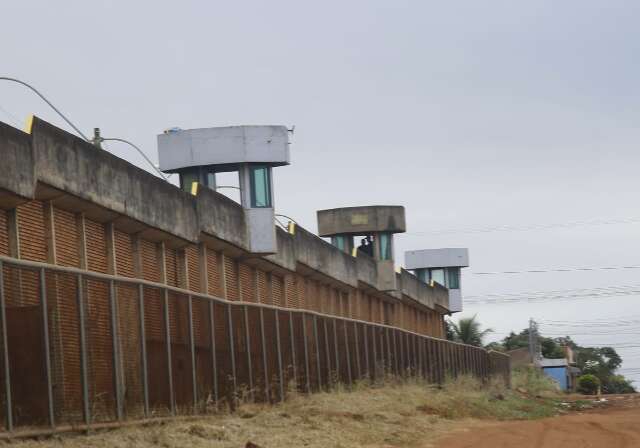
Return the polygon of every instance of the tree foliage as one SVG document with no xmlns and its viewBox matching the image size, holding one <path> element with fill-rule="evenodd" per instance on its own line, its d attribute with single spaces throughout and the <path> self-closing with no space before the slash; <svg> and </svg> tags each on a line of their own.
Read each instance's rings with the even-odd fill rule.
<svg viewBox="0 0 640 448">
<path fill-rule="evenodd" d="M 449 322 L 450 327 L 452 334 L 453 340 L 470 345 L 479 346 L 483 346 L 483 339 L 494 330 L 490 329 L 486 329 L 482 330 L 480 322 L 477 320 L 477 316 L 475 314 L 472 318 L 461 318 L 457 323 L 453 322 Z"/>
<path fill-rule="evenodd" d="M 570 336 L 550 338 L 538 335 L 538 344 L 541 348 L 542 356 L 549 359 L 557 359 L 566 357 L 563 347 L 567 346 L 573 349 L 576 359 L 576 365 L 584 375 L 591 375 L 597 378 L 603 393 L 631 393 L 636 391 L 631 382 L 615 372 L 622 365 L 622 359 L 613 347 L 582 347 L 575 343 Z M 491 344 L 493 349 L 507 351 L 529 346 L 529 330 L 525 329 L 519 333 L 512 332 L 500 342 Z"/>
<path fill-rule="evenodd" d="M 599 378 L 592 374 L 584 374 L 578 378 L 578 391 L 585 394 L 596 394 L 601 383 L 600 382 Z"/>
</svg>

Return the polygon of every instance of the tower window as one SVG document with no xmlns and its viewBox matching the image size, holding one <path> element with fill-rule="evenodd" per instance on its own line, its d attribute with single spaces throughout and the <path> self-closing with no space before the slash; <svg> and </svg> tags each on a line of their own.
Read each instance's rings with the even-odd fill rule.
<svg viewBox="0 0 640 448">
<path fill-rule="evenodd" d="M 261 165 L 251 166 L 250 174 L 251 192 L 251 206 L 255 208 L 271 208 L 271 190 L 270 171 L 269 167 Z"/>
<path fill-rule="evenodd" d="M 379 236 L 379 240 L 380 260 L 392 260 L 392 239 L 390 234 L 386 233 L 380 233 Z"/>
</svg>

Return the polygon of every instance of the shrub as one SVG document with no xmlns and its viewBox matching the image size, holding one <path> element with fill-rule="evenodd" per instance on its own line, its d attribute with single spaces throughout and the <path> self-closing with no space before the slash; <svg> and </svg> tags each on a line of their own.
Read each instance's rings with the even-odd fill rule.
<svg viewBox="0 0 640 448">
<path fill-rule="evenodd" d="M 600 385 L 600 380 L 594 375 L 590 374 L 586 374 L 578 377 L 578 391 L 584 394 L 596 394 Z"/>
</svg>

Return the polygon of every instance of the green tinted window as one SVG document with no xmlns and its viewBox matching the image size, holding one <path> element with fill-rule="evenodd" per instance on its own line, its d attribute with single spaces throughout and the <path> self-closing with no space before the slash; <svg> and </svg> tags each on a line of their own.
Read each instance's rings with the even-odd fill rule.
<svg viewBox="0 0 640 448">
<path fill-rule="evenodd" d="M 346 250 L 346 244 L 345 237 L 343 236 L 333 236 L 332 239 L 332 244 L 341 250 L 344 251 Z"/>
<path fill-rule="evenodd" d="M 391 236 L 386 233 L 381 233 L 379 236 L 380 260 L 391 260 L 392 258 Z"/>
<path fill-rule="evenodd" d="M 187 192 L 191 192 L 193 182 L 198 182 L 199 180 L 198 172 L 194 170 L 190 171 L 182 172 L 180 175 L 181 188 Z"/>
<path fill-rule="evenodd" d="M 416 275 L 421 282 L 427 283 L 429 282 L 428 273 L 426 269 L 418 269 L 414 272 L 416 272 Z"/>
<path fill-rule="evenodd" d="M 444 270 L 442 269 L 432 269 L 431 272 L 431 279 L 436 282 L 443 286 L 445 286 L 445 277 Z"/>
<path fill-rule="evenodd" d="M 251 174 L 250 178 L 251 184 L 251 206 L 258 208 L 258 207 L 267 208 L 271 207 L 270 176 L 269 168 L 265 166 L 253 166 L 251 169 Z"/>
<path fill-rule="evenodd" d="M 446 286 L 450 289 L 460 289 L 460 268 L 456 267 L 451 267 L 447 269 L 447 284 Z"/>
</svg>

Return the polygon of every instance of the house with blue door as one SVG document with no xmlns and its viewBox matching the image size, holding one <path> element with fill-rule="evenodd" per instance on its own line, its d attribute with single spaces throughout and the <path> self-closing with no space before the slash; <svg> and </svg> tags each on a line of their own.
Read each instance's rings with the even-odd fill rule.
<svg viewBox="0 0 640 448">
<path fill-rule="evenodd" d="M 556 381 L 561 389 L 568 392 L 575 391 L 577 385 L 576 381 L 580 371 L 579 369 L 571 365 L 567 358 L 553 359 L 541 358 L 538 363 L 544 374 Z"/>
</svg>

